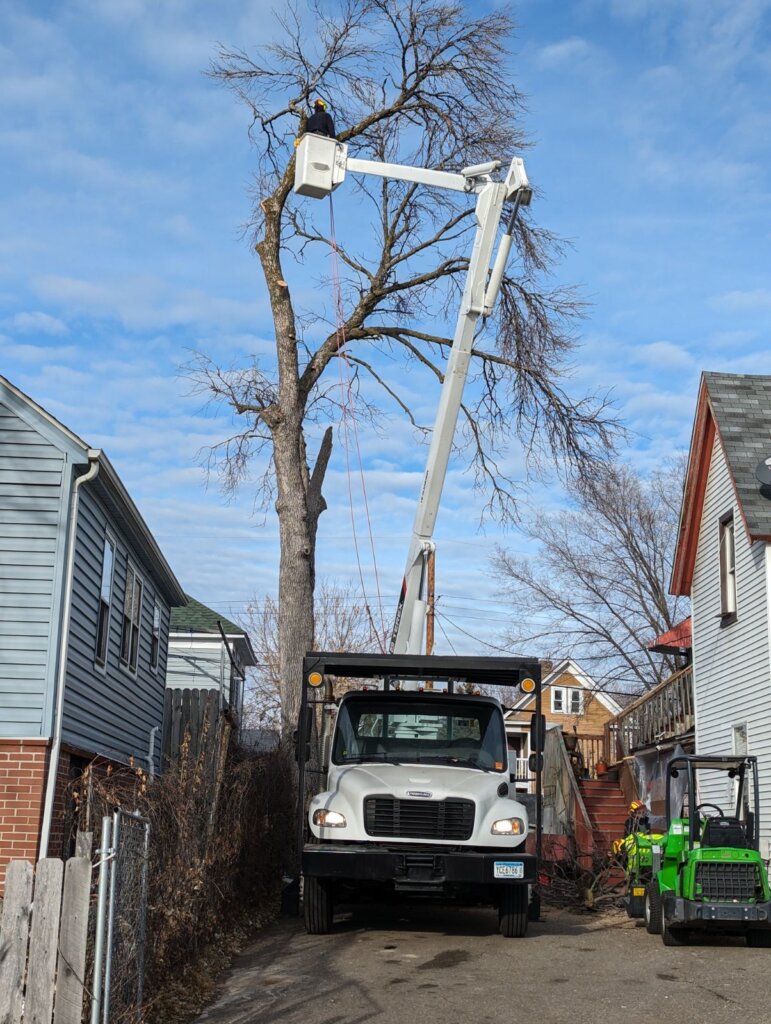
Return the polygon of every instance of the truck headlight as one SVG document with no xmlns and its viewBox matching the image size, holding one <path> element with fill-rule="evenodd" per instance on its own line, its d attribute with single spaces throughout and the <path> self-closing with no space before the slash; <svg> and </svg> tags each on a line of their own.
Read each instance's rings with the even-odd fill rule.
<svg viewBox="0 0 771 1024">
<path fill-rule="evenodd" d="M 346 827 L 347 823 L 344 815 L 338 811 L 326 809 L 317 809 L 313 814 L 312 820 L 314 825 L 322 827 Z"/>
<path fill-rule="evenodd" d="M 494 822 L 491 828 L 491 833 L 495 835 L 520 835 L 524 834 L 524 823 L 522 819 L 514 817 L 514 818 L 501 819 Z"/>
</svg>

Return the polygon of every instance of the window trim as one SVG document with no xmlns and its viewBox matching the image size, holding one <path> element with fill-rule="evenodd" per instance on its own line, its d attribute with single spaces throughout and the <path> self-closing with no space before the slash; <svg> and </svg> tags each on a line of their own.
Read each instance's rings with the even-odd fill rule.
<svg viewBox="0 0 771 1024">
<path fill-rule="evenodd" d="M 127 557 L 126 568 L 126 582 L 124 590 L 124 596 L 123 609 L 121 613 L 121 640 L 119 661 L 122 670 L 133 678 L 137 678 L 139 666 L 142 630 L 142 615 L 144 603 L 145 589 L 144 577 L 139 572 L 129 556 Z M 139 583 L 140 589 L 139 611 L 137 624 L 136 651 L 136 665 L 132 668 L 130 659 L 131 647 L 129 643 L 129 660 L 124 660 L 124 639 L 126 599 L 128 588 L 129 573 L 133 573 L 135 581 Z"/>
<path fill-rule="evenodd" d="M 153 601 L 153 619 L 151 636 L 150 655 L 150 670 L 157 674 L 159 668 L 162 627 L 162 610 L 160 602 L 156 596 Z M 158 617 L 157 640 L 156 646 L 156 630 L 155 623 L 156 611 Z"/>
<path fill-rule="evenodd" d="M 94 665 L 97 670 L 106 675 L 110 644 L 110 630 L 114 595 L 115 573 L 118 551 L 117 539 L 110 529 L 106 528 L 103 536 L 102 557 L 98 600 L 94 658 Z M 104 659 L 100 660 L 98 652 L 100 631 L 99 624 L 102 605 L 102 579 L 104 572 L 104 560 L 105 548 L 109 542 L 112 547 L 112 561 L 109 590 L 109 601 L 107 605 L 107 621 Z"/>
<path fill-rule="evenodd" d="M 737 620 L 737 609 L 736 538 L 734 512 L 732 509 L 719 518 L 718 547 L 719 573 L 720 583 L 720 627 L 728 626 Z M 728 549 L 723 540 L 729 535 L 731 539 L 731 550 L 732 558 L 730 568 L 728 564 L 727 553 Z"/>
<path fill-rule="evenodd" d="M 582 715 L 584 710 L 583 687 L 559 686 L 551 686 L 551 713 L 568 716 Z M 558 692 L 562 695 L 562 707 L 558 709 L 555 705 L 555 696 Z M 572 710 L 572 698 L 574 694 L 578 694 L 578 701 L 579 705 L 578 710 Z"/>
</svg>

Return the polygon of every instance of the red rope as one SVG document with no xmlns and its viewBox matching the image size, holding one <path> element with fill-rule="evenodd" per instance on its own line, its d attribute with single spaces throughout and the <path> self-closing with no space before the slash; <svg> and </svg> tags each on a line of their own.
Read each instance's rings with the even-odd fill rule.
<svg viewBox="0 0 771 1024">
<path fill-rule="evenodd" d="M 339 256 L 336 241 L 333 202 L 330 192 L 330 231 L 332 254 L 332 280 L 335 299 L 337 350 L 340 374 L 342 422 L 352 533 L 360 583 L 371 628 L 375 634 L 382 653 L 385 653 L 384 641 L 386 630 L 379 575 L 361 451 L 357 420 L 353 405 L 353 395 L 350 363 L 346 347 L 345 320 L 339 269 Z M 376 624 L 368 601 L 356 526 L 351 467 L 349 435 L 349 420 L 354 440 L 376 586 L 378 608 L 381 622 L 380 630 Z"/>
</svg>

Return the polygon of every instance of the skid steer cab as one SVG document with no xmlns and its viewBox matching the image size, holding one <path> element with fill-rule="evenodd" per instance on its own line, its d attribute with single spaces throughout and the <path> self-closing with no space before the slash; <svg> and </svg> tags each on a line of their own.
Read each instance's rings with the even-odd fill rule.
<svg viewBox="0 0 771 1024">
<path fill-rule="evenodd" d="M 314 934 L 330 932 L 336 905 L 411 900 L 496 907 L 503 936 L 523 936 L 538 913 L 537 883 L 541 832 L 541 779 L 544 721 L 541 711 L 541 681 L 539 660 L 518 658 L 476 658 L 405 655 L 344 655 L 313 653 L 306 656 L 298 739 L 300 789 L 298 843 L 302 853 L 303 902 L 306 930 Z M 486 686 L 512 688 L 512 702 L 530 693 L 533 705 L 528 779 L 517 779 L 510 765 L 502 705 L 496 697 L 479 692 Z"/>
<path fill-rule="evenodd" d="M 683 945 L 694 931 L 706 931 L 745 936 L 748 946 L 771 946 L 771 898 L 766 867 L 759 852 L 758 835 L 759 805 L 757 759 L 749 756 L 712 756 L 688 755 L 673 758 L 667 769 L 667 831 L 660 844 L 652 845 L 652 876 L 645 893 L 645 921 L 648 932 L 661 934 L 665 946 Z"/>
</svg>

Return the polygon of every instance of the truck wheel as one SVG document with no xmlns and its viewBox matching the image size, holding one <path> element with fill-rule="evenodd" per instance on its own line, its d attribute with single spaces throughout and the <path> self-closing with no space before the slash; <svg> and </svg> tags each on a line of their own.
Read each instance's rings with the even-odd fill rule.
<svg viewBox="0 0 771 1024">
<path fill-rule="evenodd" d="M 746 934 L 746 943 L 748 947 L 763 948 L 771 947 L 771 931 L 755 929 L 749 930 Z"/>
<path fill-rule="evenodd" d="M 672 928 L 662 913 L 662 921 L 661 934 L 663 942 L 665 946 L 681 946 L 687 944 L 687 930 L 680 928 Z"/>
<path fill-rule="evenodd" d="M 644 910 L 644 914 L 646 930 L 650 934 L 660 934 L 662 929 L 662 909 L 661 896 L 659 891 L 657 882 L 653 879 L 646 887 Z"/>
<path fill-rule="evenodd" d="M 526 885 L 509 885 L 504 887 L 502 891 L 499 912 L 499 926 L 501 934 L 506 937 L 522 937 L 526 935 L 528 924 L 528 894 Z"/>
<path fill-rule="evenodd" d="M 333 900 L 331 888 L 323 881 L 313 876 L 305 876 L 304 883 L 303 901 L 305 926 L 307 934 L 327 934 L 332 930 L 333 920 Z"/>
</svg>

